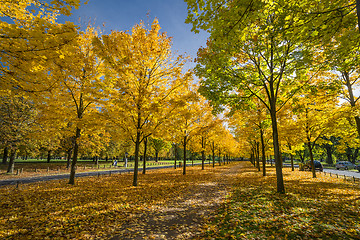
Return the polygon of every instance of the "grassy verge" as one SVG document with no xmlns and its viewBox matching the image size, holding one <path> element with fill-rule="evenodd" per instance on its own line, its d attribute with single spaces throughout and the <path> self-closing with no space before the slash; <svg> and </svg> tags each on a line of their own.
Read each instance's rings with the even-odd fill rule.
<svg viewBox="0 0 360 240">
<path fill-rule="evenodd" d="M 296 170 L 292 172 L 287 168 L 283 170 L 286 190 L 286 195 L 275 193 L 276 179 L 273 167 L 268 169 L 268 176 L 264 177 L 248 165 L 248 167 L 242 169 L 235 181 L 232 192 L 223 208 L 219 210 L 217 216 L 211 219 L 204 227 L 204 239 L 330 239 L 359 239 L 360 233 L 360 191 L 359 183 L 355 184 L 341 179 L 331 178 L 320 173 L 316 179 L 312 178 L 311 172 L 301 172 Z"/>
</svg>

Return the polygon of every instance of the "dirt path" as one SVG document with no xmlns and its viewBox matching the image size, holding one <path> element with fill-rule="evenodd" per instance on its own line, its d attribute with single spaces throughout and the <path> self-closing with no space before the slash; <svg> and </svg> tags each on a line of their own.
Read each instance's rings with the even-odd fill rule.
<svg viewBox="0 0 360 240">
<path fill-rule="evenodd" d="M 154 205 L 148 210 L 137 215 L 130 216 L 127 222 L 115 231 L 122 234 L 109 238 L 113 240 L 128 239 L 190 239 L 199 237 L 200 233 L 200 227 L 206 218 L 210 217 L 212 213 L 216 210 L 221 203 L 223 203 L 232 183 L 232 180 L 242 166 L 242 163 L 228 167 L 226 167 L 219 173 L 217 173 L 213 181 L 199 184 L 195 184 L 191 186 L 191 194 L 183 196 L 178 196 L 178 198 L 166 203 L 165 205 Z"/>
</svg>

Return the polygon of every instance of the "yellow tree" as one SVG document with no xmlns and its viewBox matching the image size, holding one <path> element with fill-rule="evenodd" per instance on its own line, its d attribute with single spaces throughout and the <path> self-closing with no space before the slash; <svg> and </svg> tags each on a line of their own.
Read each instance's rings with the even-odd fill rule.
<svg viewBox="0 0 360 240">
<path fill-rule="evenodd" d="M 69 22 L 62 24 L 57 23 L 56 19 L 59 14 L 69 15 L 73 7 L 77 8 L 80 4 L 80 0 L 56 0 L 51 2 L 43 0 L 0 0 L 0 34 L 1 38 L 0 47 L 0 58 L 2 63 L 0 67 L 1 89 L 11 89 L 15 87 L 18 90 L 24 90 L 34 92 L 43 91 L 51 88 L 53 82 L 43 76 L 47 73 L 40 70 L 55 58 L 61 55 L 59 51 L 67 44 L 73 41 L 76 36 L 76 29 L 74 24 Z"/>
<path fill-rule="evenodd" d="M 255 99 L 253 102 L 248 101 L 248 106 L 238 110 L 233 114 L 229 115 L 231 127 L 235 129 L 235 134 L 238 136 L 243 136 L 249 143 L 252 147 L 252 155 L 256 161 L 256 166 L 260 172 L 260 150 L 261 152 L 263 172 L 263 176 L 267 175 L 266 174 L 266 149 L 268 148 L 269 136 L 270 119 L 268 117 L 268 111 L 259 100 Z M 241 132 L 244 131 L 245 135 Z"/>
<path fill-rule="evenodd" d="M 37 112 L 33 105 L 30 101 L 25 98 L 21 96 L 8 93 L 8 94 L 0 96 L 0 118 L 1 126 L 0 133 L 1 143 L 10 150 L 10 159 L 7 172 L 9 173 L 13 173 L 15 156 L 17 148 L 22 144 L 29 141 L 28 135 L 31 133 L 32 129 L 35 125 L 35 121 Z"/>
<path fill-rule="evenodd" d="M 105 61 L 108 71 L 107 78 L 112 80 L 113 91 L 109 93 L 109 102 L 112 104 L 106 110 L 109 119 L 114 122 L 117 127 L 121 127 L 126 134 L 132 139 L 135 144 L 135 160 L 133 184 L 136 187 L 138 183 L 138 168 L 140 143 L 146 138 L 152 134 L 156 133 L 157 129 L 174 113 L 179 104 L 184 104 L 184 100 L 181 100 L 178 93 L 180 89 L 185 87 L 190 79 L 190 74 L 182 74 L 182 68 L 186 60 L 184 57 L 173 54 L 171 50 L 171 39 L 164 33 L 160 33 L 160 26 L 156 18 L 149 29 L 142 23 L 136 25 L 132 28 L 131 33 L 114 31 L 108 35 L 103 35 L 101 41 L 98 37 L 94 41 L 98 48 L 98 53 Z"/>
<path fill-rule="evenodd" d="M 211 112 L 212 108 L 211 107 L 204 97 L 201 96 L 197 91 L 197 86 L 194 85 L 188 89 L 188 93 L 190 98 L 182 108 L 178 108 L 178 115 L 173 123 L 176 129 L 174 129 L 174 133 L 177 137 L 183 148 L 183 175 L 187 174 L 186 173 L 186 165 L 187 155 L 186 157 L 188 143 L 196 136 L 202 134 L 209 129 L 213 116 Z M 205 143 L 205 139 L 201 139 L 203 140 L 203 146 Z"/>
<path fill-rule="evenodd" d="M 62 49 L 65 45 L 73 41 L 76 35 L 76 28 L 74 24 L 69 22 L 62 24 L 57 23 L 56 19 L 60 14 L 69 15 L 73 7 L 78 8 L 80 4 L 80 0 L 55 0 L 50 2 L 39 0 L 0 0 L 0 34 L 1 38 L 0 47 L 0 58 L 1 64 L 0 68 L 1 90 L 6 90 L 17 91 L 16 95 L 24 94 L 30 92 L 38 92 L 50 89 L 53 85 L 53 80 L 46 77 L 48 73 L 41 70 L 54 59 L 61 55 L 58 50 Z M 6 93 L 1 91 L 0 94 Z"/>
<path fill-rule="evenodd" d="M 199 96 L 199 101 L 196 101 L 196 105 L 190 105 L 186 110 L 190 109 L 190 111 L 194 111 L 192 118 L 194 118 L 196 124 L 192 125 L 194 132 L 188 135 L 189 136 L 195 138 L 190 142 L 194 151 L 201 153 L 202 165 L 202 170 L 204 170 L 205 164 L 205 153 L 210 143 L 209 139 L 213 129 L 215 129 L 217 125 L 221 125 L 223 121 L 213 114 L 213 109 L 210 105 L 208 101 L 206 101 L 204 97 Z M 191 107 L 194 106 L 195 108 Z"/>
<path fill-rule="evenodd" d="M 295 117 L 298 126 L 301 130 L 299 134 L 301 134 L 304 142 L 308 148 L 310 156 L 310 160 L 313 176 L 315 179 L 316 175 L 314 166 L 313 151 L 316 143 L 322 140 L 321 137 L 325 135 L 334 124 L 336 122 L 335 118 L 337 109 L 336 107 L 337 101 L 337 95 L 333 92 L 331 87 L 321 78 L 317 78 L 313 83 L 315 85 L 309 85 L 308 89 L 300 96 L 297 99 L 296 105 L 294 109 Z"/>
<path fill-rule="evenodd" d="M 301 130 L 295 120 L 293 110 L 294 104 L 288 104 L 280 111 L 278 115 L 279 119 L 279 137 L 282 148 L 282 152 L 286 153 L 290 155 L 292 172 L 294 170 L 294 156 L 296 153 L 296 151 L 303 149 L 303 140 L 300 135 Z"/>
<path fill-rule="evenodd" d="M 93 50 L 92 39 L 98 34 L 90 25 L 85 32 L 80 32 L 74 43 L 68 45 L 60 51 L 60 58 L 54 59 L 50 68 L 51 72 L 47 78 L 55 78 L 56 82 L 51 91 L 42 93 L 37 102 L 44 121 L 50 121 L 55 118 L 64 123 L 63 128 L 72 132 L 74 144 L 69 184 L 75 184 L 75 172 L 79 148 L 80 138 L 83 131 L 97 123 L 100 123 L 99 113 L 99 109 L 104 102 L 103 100 L 107 85 L 102 77 L 102 63 L 97 57 Z"/>
<path fill-rule="evenodd" d="M 235 139 L 234 135 L 227 129 L 227 130 L 223 136 L 222 135 L 223 140 L 221 143 L 225 160 L 224 158 L 224 163 L 228 163 L 231 157 L 237 156 L 238 152 L 238 147 L 239 147 L 238 143 Z"/>
</svg>

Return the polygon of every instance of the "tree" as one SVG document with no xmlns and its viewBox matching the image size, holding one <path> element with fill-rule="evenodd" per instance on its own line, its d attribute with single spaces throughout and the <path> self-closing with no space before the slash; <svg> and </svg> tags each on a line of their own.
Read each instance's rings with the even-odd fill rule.
<svg viewBox="0 0 360 240">
<path fill-rule="evenodd" d="M 0 34 L 1 38 L 0 49 L 0 58 L 2 63 L 0 67 L 1 85 L 1 89 L 12 89 L 23 90 L 27 92 L 35 92 L 44 91 L 50 89 L 54 82 L 46 78 L 47 72 L 42 71 L 52 60 L 61 56 L 60 50 L 69 43 L 73 41 L 76 36 L 76 29 L 74 24 L 70 22 L 63 24 L 56 23 L 56 17 L 60 14 L 69 15 L 73 7 L 77 8 L 80 4 L 80 0 L 56 0 L 51 2 L 39 0 L 21 0 L 17 1 L 11 0 L 2 0 L 0 6 L 0 26 Z"/>
<path fill-rule="evenodd" d="M 294 169 L 294 155 L 296 155 L 296 152 L 302 149 L 304 142 L 301 134 L 299 134 L 301 130 L 298 124 L 297 126 L 296 120 L 293 109 L 295 105 L 293 99 L 290 104 L 286 106 L 280 111 L 278 116 L 279 118 L 279 135 L 282 147 L 282 152 L 286 153 L 290 155 L 292 172 Z"/>
<path fill-rule="evenodd" d="M 218 117 L 213 114 L 212 110 L 213 110 L 209 103 L 203 98 L 200 97 L 200 101 L 199 104 L 202 105 L 202 109 L 198 112 L 194 112 L 196 118 L 196 128 L 195 132 L 189 135 L 189 136 L 193 138 L 190 142 L 191 148 L 193 151 L 201 153 L 202 165 L 202 171 L 205 167 L 205 155 L 209 148 L 210 140 L 211 136 L 214 132 L 217 126 L 222 125 L 223 121 Z"/>
<path fill-rule="evenodd" d="M 241 104 L 250 97 L 257 97 L 268 110 L 271 118 L 273 136 L 274 154 L 276 163 L 277 191 L 281 193 L 285 192 L 282 173 L 279 142 L 278 138 L 277 113 L 300 86 L 299 79 L 295 79 L 292 73 L 306 62 L 307 55 L 297 36 L 293 31 L 284 31 L 295 22 L 296 15 L 290 16 L 284 11 L 278 9 L 287 7 L 286 3 L 252 1 L 234 1 L 226 3 L 219 1 L 208 1 L 206 5 L 204 1 L 197 1 L 187 0 L 189 13 L 186 21 L 193 24 L 193 30 L 202 29 L 209 31 L 211 35 L 206 48 L 200 49 L 198 53 L 196 73 L 205 79 L 201 82 L 202 94 L 206 95 L 216 105 L 233 107 Z"/>
<path fill-rule="evenodd" d="M 155 153 L 155 162 L 159 162 L 158 161 L 159 151 L 160 153 L 163 149 L 167 148 L 169 144 L 164 139 L 152 137 L 150 139 L 150 146 L 154 149 Z"/>
<path fill-rule="evenodd" d="M 133 185 L 137 186 L 138 167 L 140 143 L 146 138 L 156 133 L 159 127 L 163 124 L 172 116 L 179 105 L 183 105 L 184 101 L 178 93 L 191 79 L 190 74 L 182 74 L 182 69 L 186 59 L 182 56 L 177 56 L 171 52 L 171 38 L 167 37 L 166 33 L 160 33 L 160 26 L 156 18 L 152 24 L 150 29 L 146 29 L 144 23 L 140 23 L 132 28 L 131 33 L 114 31 L 108 35 L 103 35 L 101 41 L 98 37 L 94 41 L 97 47 L 99 56 L 103 58 L 108 69 L 107 78 L 111 79 L 113 91 L 109 92 L 109 100 L 111 107 L 105 110 L 108 117 L 117 127 L 121 127 L 130 139 L 131 138 L 135 145 L 135 160 Z"/>
<path fill-rule="evenodd" d="M 70 173 L 69 184 L 75 184 L 75 174 L 81 134 L 85 135 L 86 129 L 98 124 L 103 124 L 100 119 L 99 110 L 106 101 L 104 101 L 107 86 L 106 79 L 102 79 L 102 62 L 96 55 L 93 49 L 92 40 L 98 34 L 96 30 L 89 25 L 84 32 L 80 32 L 74 43 L 68 45 L 60 51 L 62 55 L 58 59 L 53 59 L 52 63 L 49 67 L 51 74 L 48 73 L 48 78 L 55 78 L 56 82 L 51 91 L 42 93 L 41 96 L 37 95 L 37 104 L 41 112 L 42 117 L 44 122 L 53 120 L 62 124 L 62 130 L 70 131 L 73 138 L 74 147 Z"/>
<path fill-rule="evenodd" d="M 313 150 L 316 143 L 321 141 L 330 128 L 334 126 L 336 114 L 333 114 L 337 111 L 336 104 L 337 104 L 336 97 L 336 90 L 335 95 L 330 84 L 330 86 L 320 80 L 320 82 L 317 78 L 313 86 L 310 85 L 308 89 L 297 99 L 297 105 L 294 111 L 296 113 L 297 123 L 302 132 L 305 139 L 304 143 L 307 145 L 309 152 L 310 156 L 310 160 L 312 168 L 313 177 L 316 178 L 316 174 L 314 164 Z"/>
<path fill-rule="evenodd" d="M 36 120 L 37 112 L 33 104 L 27 99 L 20 95 L 19 96 L 12 92 L 0 96 L 0 121 L 1 125 L 0 134 L 1 143 L 10 151 L 10 160 L 8 166 L 7 173 L 13 173 L 15 156 L 17 148 L 22 144 L 29 140 L 28 137 L 36 123 L 35 120 Z"/>
<path fill-rule="evenodd" d="M 211 112 L 211 108 L 209 104 L 206 99 L 198 94 L 196 86 L 191 86 L 193 87 L 188 89 L 188 94 L 192 97 L 186 103 L 183 107 L 178 109 L 179 114 L 173 124 L 177 129 L 175 134 L 178 138 L 182 145 L 183 149 L 183 175 L 186 175 L 187 147 L 190 141 L 196 136 L 207 130 L 206 126 L 210 124 L 213 116 Z"/>
</svg>

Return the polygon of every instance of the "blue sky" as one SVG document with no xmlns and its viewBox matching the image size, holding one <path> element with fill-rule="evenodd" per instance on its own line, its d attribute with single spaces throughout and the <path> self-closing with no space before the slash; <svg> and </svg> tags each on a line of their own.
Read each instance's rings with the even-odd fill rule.
<svg viewBox="0 0 360 240">
<path fill-rule="evenodd" d="M 167 32 L 168 36 L 173 37 L 173 50 L 178 51 L 178 54 L 183 54 L 185 52 L 193 58 L 196 57 L 196 54 L 199 47 L 206 45 L 206 40 L 208 35 L 205 31 L 198 34 L 191 32 L 191 24 L 185 24 L 185 20 L 187 15 L 187 4 L 182 0 L 89 0 L 88 5 L 81 5 L 78 9 L 73 11 L 71 17 L 61 17 L 60 21 L 66 20 L 75 22 L 77 25 L 79 22 L 79 17 L 84 21 L 90 18 L 94 21 L 96 26 L 100 26 L 104 23 L 106 27 L 102 27 L 105 33 L 110 33 L 111 30 L 116 30 L 120 31 L 129 30 L 136 24 L 138 24 L 142 19 L 145 23 L 152 22 L 156 17 L 158 20 L 163 32 Z M 147 17 L 147 13 L 149 13 L 149 18 Z"/>
</svg>

